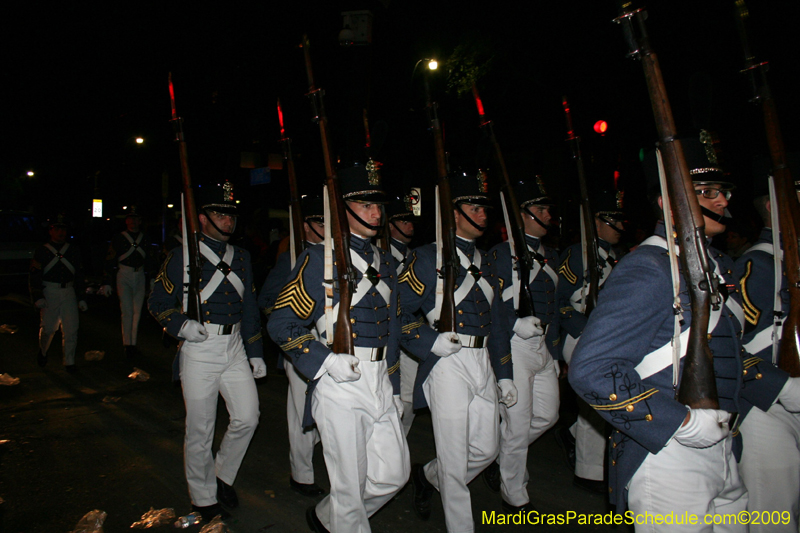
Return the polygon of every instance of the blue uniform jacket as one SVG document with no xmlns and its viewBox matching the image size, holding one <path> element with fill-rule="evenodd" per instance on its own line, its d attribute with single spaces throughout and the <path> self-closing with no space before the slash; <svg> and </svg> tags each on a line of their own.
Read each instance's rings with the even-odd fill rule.
<svg viewBox="0 0 800 533">
<path fill-rule="evenodd" d="M 113 235 L 105 261 L 104 284 L 115 285 L 115 277 L 120 264 L 133 268 L 144 270 L 146 275 L 150 276 L 155 270 L 157 263 L 151 249 L 146 235 L 141 232 L 133 233 L 125 231 Z M 145 256 L 138 251 L 134 251 L 121 261 L 118 259 L 132 248 L 144 250 Z M 134 241 L 133 245 L 124 237 L 123 233 L 127 233 Z M 136 244 L 136 241 L 141 234 L 143 238 L 140 243 Z"/>
<path fill-rule="evenodd" d="M 303 426 L 313 425 L 310 405 L 316 383 L 314 379 L 331 350 L 326 343 L 315 340 L 310 331 L 320 317 L 324 316 L 325 290 L 322 283 L 324 278 L 324 246 L 314 246 L 304 251 L 299 257 L 276 301 L 268 323 L 268 334 L 290 358 L 296 369 L 310 380 L 308 390 Z M 394 263 L 386 251 L 378 249 L 380 256 L 379 276 L 391 289 L 391 301 L 386 302 L 377 290 L 369 291 L 350 311 L 355 346 L 368 347 L 386 347 L 386 358 L 389 375 L 395 394 L 399 394 L 399 356 L 398 347 L 400 327 Z M 368 240 L 351 235 L 350 242 L 351 251 L 359 254 L 371 265 L 373 261 L 373 251 Z M 364 275 L 354 268 L 356 286 Z M 338 302 L 338 292 L 334 291 L 333 304 Z M 337 268 L 334 264 L 334 280 Z"/>
<path fill-rule="evenodd" d="M 414 250 L 406 268 L 401 275 L 399 285 L 402 310 L 402 328 L 401 345 L 421 361 L 418 369 L 414 391 L 414 408 L 419 409 L 428 406 L 421 386 L 440 357 L 430 353 L 438 334 L 424 319 L 417 316 L 421 312 L 424 316 L 435 307 L 436 267 L 436 243 L 431 243 Z M 457 333 L 475 336 L 489 336 L 487 346 L 496 379 L 513 379 L 510 344 L 509 320 L 505 315 L 505 308 L 502 304 L 500 287 L 489 263 L 487 254 L 482 253 L 481 275 L 492 286 L 494 299 L 491 305 L 481 290 L 476 286 L 461 303 L 456 306 L 457 320 Z M 457 238 L 455 243 L 471 259 L 475 248 L 475 242 Z M 456 288 L 462 284 L 469 272 L 461 265 L 456 282 Z"/>
<path fill-rule="evenodd" d="M 74 269 L 74 273 L 60 260 L 45 274 L 44 270 L 57 255 L 44 245 L 35 250 L 31 263 L 29 278 L 29 286 L 31 297 L 34 303 L 43 297 L 43 281 L 63 284 L 72 283 L 78 300 L 85 300 L 85 282 L 79 248 L 74 242 L 66 241 L 69 245 L 63 255 L 63 259 L 69 262 Z M 58 244 L 51 241 L 47 243 L 60 253 L 66 243 Z"/>
<path fill-rule="evenodd" d="M 662 247 L 643 245 L 622 259 L 609 277 L 600 295 L 597 309 L 591 315 L 573 355 L 569 378 L 575 391 L 614 427 L 610 441 L 609 456 L 610 499 L 622 513 L 628 504 L 625 487 L 648 453 L 657 454 L 670 440 L 685 418 L 687 408 L 674 399 L 671 365 L 643 380 L 635 369 L 645 356 L 670 342 L 673 330 L 672 289 L 668 254 Z M 757 402 L 765 409 L 774 402 L 786 379 L 771 365 L 756 359 L 746 359 L 737 336 L 737 323 L 725 305 L 722 314 L 711 335 L 709 345 L 713 354 L 720 408 L 732 413 L 740 412 L 740 396 Z M 684 311 L 683 330 L 692 322 L 689 294 L 682 278 L 680 296 Z M 708 254 L 717 261 L 724 256 L 711 248 Z M 665 228 L 659 223 L 655 233 L 663 237 Z"/>
<path fill-rule="evenodd" d="M 543 327 L 548 327 L 545 341 L 549 352 L 554 358 L 559 359 L 560 349 L 560 339 L 558 335 L 558 325 L 559 317 L 556 310 L 557 276 L 555 280 L 545 270 L 544 265 L 529 285 L 533 303 L 535 316 L 540 319 Z M 491 259 L 491 267 L 499 285 L 506 293 L 507 298 L 504 302 L 508 323 L 508 333 L 510 338 L 514 335 L 513 327 L 517 317 L 517 313 L 513 305 L 512 285 L 513 281 L 512 274 L 513 265 L 511 248 L 509 242 L 503 242 L 492 248 L 489 252 Z M 557 262 L 558 256 L 554 250 L 543 247 L 543 262 L 556 276 Z M 529 247 L 534 250 L 539 250 L 541 240 L 526 234 L 526 241 Z"/>
<path fill-rule="evenodd" d="M 257 303 L 249 252 L 235 245 L 228 245 L 234 248 L 234 255 L 230 265 L 231 271 L 237 274 L 244 284 L 244 296 L 240 297 L 237 291 L 227 279 L 223 280 L 211 296 L 201 303 L 202 323 L 225 324 L 236 324 L 241 322 L 241 333 L 248 358 L 258 357 L 263 358 L 261 325 Z M 148 309 L 167 333 L 181 341 L 185 340 L 177 334 L 188 318 L 182 309 L 183 263 L 183 253 L 181 248 L 175 248 L 169 253 L 156 278 L 154 288 L 148 300 Z M 203 257 L 199 286 L 201 291 L 218 269 Z M 225 250 L 224 243 L 203 235 L 200 239 L 222 258 Z M 180 347 L 173 366 L 174 379 L 178 379 Z"/>
</svg>

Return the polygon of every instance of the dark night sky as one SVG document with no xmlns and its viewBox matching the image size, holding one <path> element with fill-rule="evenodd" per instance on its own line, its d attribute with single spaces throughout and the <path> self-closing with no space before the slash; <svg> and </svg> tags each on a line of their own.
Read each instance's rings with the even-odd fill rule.
<svg viewBox="0 0 800 533">
<path fill-rule="evenodd" d="M 178 156 L 170 131 L 167 73 L 173 72 L 179 114 L 184 117 L 192 172 L 196 182 L 226 177 L 245 184 L 247 172 L 238 168 L 240 151 L 278 153 L 275 101 L 280 96 L 305 186 L 322 181 L 318 136 L 304 94 L 307 84 L 299 41 L 304 31 L 310 34 L 317 86 L 324 87 L 336 152 L 345 159 L 359 155 L 358 110 L 366 99 L 368 75 L 370 123 L 388 125 L 386 141 L 378 156 L 393 183 L 434 179 L 432 144 L 427 134 L 418 76 L 412 81 L 413 64 L 422 57 L 448 58 L 458 44 L 472 43 L 492 62 L 478 84 L 514 177 L 541 172 L 554 183 L 573 184 L 566 162 L 565 131 L 559 96 L 569 94 L 578 132 L 584 136 L 587 155 L 595 157 L 597 180 L 607 180 L 608 161 L 634 161 L 639 149 L 655 141 L 655 129 L 640 65 L 625 58 L 626 49 L 620 28 L 609 22 L 615 15 L 614 2 L 476 2 L 367 1 L 359 2 L 234 2 L 218 4 L 179 1 L 93 6 L 36 2 L 17 8 L 0 23 L 3 45 L 1 122 L 4 132 L 0 176 L 6 184 L 31 167 L 37 172 L 32 203 L 44 215 L 58 208 L 81 212 L 89 207 L 95 178 L 112 214 L 131 200 L 158 215 L 162 170 L 169 173 L 171 194 L 179 185 Z M 745 191 L 749 188 L 745 169 L 751 156 L 763 151 L 763 133 L 758 110 L 750 104 L 746 79 L 738 74 L 742 62 L 731 1 L 652 0 L 648 5 L 651 42 L 660 59 L 679 129 L 693 129 L 688 90 L 706 80 L 711 84 L 708 125 L 718 133 L 726 165 Z M 750 0 L 756 56 L 771 61 L 770 81 L 779 107 L 787 148 L 798 150 L 797 121 L 800 111 L 793 84 L 799 47 L 794 36 L 800 11 L 796 1 Z M 453 163 L 474 169 L 479 132 L 471 99 L 440 94 L 441 110 Z M 336 43 L 343 10 L 370 9 L 374 14 L 372 50 L 341 49 Z M 283 182 L 242 191 L 251 204 L 283 205 L 286 196 Z M 591 131 L 591 125 L 601 117 L 610 123 L 610 133 L 600 141 Z M 625 174 L 628 189 L 640 191 L 638 169 Z M 13 199 L 13 207 L 29 208 L 32 199 Z M 147 138 L 144 148 L 132 143 L 137 134 Z"/>
</svg>

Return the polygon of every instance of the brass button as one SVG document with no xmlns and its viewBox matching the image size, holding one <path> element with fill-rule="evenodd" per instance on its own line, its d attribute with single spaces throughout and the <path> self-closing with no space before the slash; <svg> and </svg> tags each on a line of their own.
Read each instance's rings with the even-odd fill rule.
<svg viewBox="0 0 800 533">
<path fill-rule="evenodd" d="M 626 410 L 627 412 L 631 412 L 634 411 L 634 405 L 632 404 L 628 404 L 630 405 L 626 406 Z"/>
<path fill-rule="evenodd" d="M 609 396 L 609 400 L 612 401 L 616 401 L 617 397 L 618 396 L 614 393 L 613 393 Z"/>
<path fill-rule="evenodd" d="M 745 377 L 748 373 L 748 370 L 744 369 L 746 370 L 743 370 L 743 374 Z"/>
<path fill-rule="evenodd" d="M 762 378 L 763 377 L 761 373 L 757 373 L 759 374 L 756 374 L 756 379 L 758 380 Z"/>
<path fill-rule="evenodd" d="M 204 300 L 203 303 L 204 305 L 208 303 L 207 300 Z"/>
<path fill-rule="evenodd" d="M 210 315 L 210 311 L 206 311 L 206 315 Z"/>
<path fill-rule="evenodd" d="M 707 335 L 707 339 L 710 340 L 712 339 L 712 334 L 710 333 L 708 334 Z"/>
<path fill-rule="evenodd" d="M 463 315 L 463 310 L 460 309 L 457 311 L 459 315 Z"/>
<path fill-rule="evenodd" d="M 377 305 L 375 308 L 374 306 L 374 310 L 377 311 L 378 309 Z"/>
<path fill-rule="evenodd" d="M 355 333 L 352 333 L 352 338 L 355 338 L 353 339 L 357 338 L 357 333 L 353 332 Z"/>
<path fill-rule="evenodd" d="M 464 327 L 464 323 L 462 322 L 461 322 L 457 325 L 462 328 Z"/>
<path fill-rule="evenodd" d="M 653 420 L 653 416 L 651 414 L 647 414 L 645 417 L 645 420 L 648 421 L 648 422 Z"/>
<path fill-rule="evenodd" d="M 291 341 L 292 339 L 293 338 L 289 337 L 288 336 L 287 341 Z"/>
<path fill-rule="evenodd" d="M 420 336 L 421 335 L 417 334 L 416 333 L 415 338 L 420 338 Z"/>
<path fill-rule="evenodd" d="M 355 324 L 356 323 L 356 319 L 355 318 L 351 318 L 350 320 L 351 324 Z"/>
<path fill-rule="evenodd" d="M 616 466 L 616 461 L 614 460 L 612 460 L 612 466 Z"/>
<path fill-rule="evenodd" d="M 612 448 L 616 448 L 617 447 L 617 443 L 615 442 L 612 443 Z"/>
</svg>

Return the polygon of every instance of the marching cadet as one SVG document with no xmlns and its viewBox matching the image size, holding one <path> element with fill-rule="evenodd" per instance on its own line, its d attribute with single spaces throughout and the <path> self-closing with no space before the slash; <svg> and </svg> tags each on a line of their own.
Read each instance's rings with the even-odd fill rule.
<svg viewBox="0 0 800 533">
<path fill-rule="evenodd" d="M 517 401 L 517 391 L 514 387 L 507 318 L 500 299 L 501 289 L 491 271 L 486 253 L 476 248 L 475 240 L 487 229 L 487 209 L 490 205 L 485 177 L 455 174 L 450 178 L 455 222 L 456 243 L 460 264 L 454 296 L 458 323 L 455 341 L 452 332 L 438 333 L 434 327 L 439 316 L 436 263 L 437 243 L 429 244 L 415 249 L 400 280 L 403 327 L 402 343 L 404 348 L 420 359 L 414 394 L 414 408 L 430 406 L 437 457 L 424 466 L 415 465 L 412 471 L 415 513 L 423 520 L 429 519 L 434 488 L 441 493 L 448 531 L 469 532 L 474 530 L 468 484 L 497 457 L 499 444 L 499 400 L 511 408 Z M 421 312 L 426 319 L 418 319 L 416 312 Z"/>
<path fill-rule="evenodd" d="M 406 195 L 402 198 L 396 198 L 387 204 L 386 209 L 389 228 L 390 244 L 390 250 L 395 263 L 397 275 L 399 276 L 405 268 L 411 252 L 408 246 L 414 236 L 414 220 L 416 216 L 411 206 L 411 195 Z M 400 357 L 400 396 L 403 403 L 403 423 L 404 435 L 408 435 L 415 416 L 413 405 L 413 391 L 419 362 L 411 355 L 401 348 Z"/>
<path fill-rule="evenodd" d="M 397 276 L 389 253 L 372 245 L 371 240 L 381 228 L 381 205 L 385 197 L 375 165 L 354 165 L 338 172 L 340 191 L 345 202 L 350 233 L 350 250 L 355 286 L 350 309 L 355 355 L 333 353 L 327 342 L 333 338 L 334 324 L 326 319 L 325 307 L 334 307 L 333 318 L 338 312 L 338 291 L 331 291 L 329 300 L 326 295 L 324 265 L 327 245 L 310 247 L 299 256 L 286 285 L 277 298 L 268 323 L 268 332 L 300 373 L 309 378 L 304 426 L 316 422 L 331 483 L 330 493 L 306 513 L 309 526 L 314 532 L 370 532 L 369 519 L 406 484 L 409 474 L 409 452 L 401 426 L 402 404 L 399 398 L 398 345 L 400 330 L 398 311 Z M 313 333 L 315 326 L 322 340 L 317 340 Z"/>
<path fill-rule="evenodd" d="M 766 409 L 778 397 L 787 376 L 763 361 L 743 361 L 736 320 L 739 304 L 720 290 L 721 301 L 710 313 L 708 345 L 714 355 L 713 363 L 720 406 L 719 410 L 690 408 L 674 399 L 673 379 L 680 380 L 680 364 L 673 364 L 673 357 L 681 358 L 687 344 L 692 309 L 683 275 L 672 279 L 670 262 L 678 259 L 669 253 L 664 222 L 658 222 L 654 234 L 619 262 L 608 278 L 572 356 L 569 380 L 576 392 L 615 428 L 610 439 L 609 469 L 610 499 L 621 513 L 628 507 L 637 515 L 726 515 L 746 510 L 747 492 L 739 476 L 734 451 L 739 451 L 737 420 L 730 414 L 741 412 L 740 396 Z M 704 218 L 706 236 L 710 238 L 725 231 L 724 217 L 731 186 L 725 180 L 710 146 L 693 137 L 681 141 Z M 730 259 L 709 247 L 709 266 L 715 270 L 717 279 L 729 273 Z M 658 152 L 647 153 L 644 168 L 650 182 L 658 179 Z M 700 521 L 694 527 L 684 524 L 682 531 L 723 530 Z M 674 525 L 661 526 L 648 522 L 647 531 L 671 531 Z M 747 531 L 747 525 L 724 526 L 726 531 Z M 682 314 L 675 314 L 675 296 L 680 298 Z M 660 208 L 665 204 L 660 194 L 655 193 Z"/>
<path fill-rule="evenodd" d="M 574 470 L 573 484 L 588 491 L 606 494 L 607 490 L 604 480 L 604 461 L 606 445 L 606 422 L 582 399 L 578 398 L 578 418 L 571 428 L 561 428 L 556 435 L 558 441 L 566 450 L 569 457 L 574 458 L 571 465 Z M 557 297 L 560 316 L 559 324 L 563 336 L 562 357 L 569 366 L 574 348 L 587 321 L 585 313 L 585 297 L 589 289 L 588 282 L 584 275 L 587 269 L 581 243 L 575 243 L 563 251 L 559 260 Z M 591 205 L 595 211 L 595 225 L 598 239 L 597 250 L 599 265 L 602 269 L 599 278 L 599 288 L 602 288 L 617 260 L 613 246 L 619 243 L 623 228 L 623 193 L 604 191 L 591 197 Z"/>
<path fill-rule="evenodd" d="M 186 476 L 193 508 L 208 522 L 220 514 L 224 519 L 231 516 L 220 504 L 232 509 L 239 505 L 233 484 L 259 419 L 259 402 L 254 380 L 267 375 L 263 357 L 260 321 L 249 253 L 242 248 L 227 243 L 234 231 L 238 212 L 231 183 L 226 182 L 221 186 L 206 185 L 196 191 L 198 214 L 202 234 L 199 238 L 199 252 L 202 256 L 201 279 L 202 323 L 191 319 L 182 311 L 186 306 L 183 299 L 184 274 L 183 249 L 177 247 L 170 252 L 159 273 L 148 303 L 149 310 L 169 334 L 181 341 L 173 368 L 181 381 L 186 410 L 186 428 L 184 454 Z M 230 421 L 215 458 L 212 454 L 218 395 L 223 395 Z"/>
<path fill-rule="evenodd" d="M 509 336 L 514 367 L 513 380 L 518 393 L 518 402 L 512 406 L 501 405 L 500 450 L 498 459 L 485 470 L 483 476 L 489 487 L 495 492 L 502 492 L 502 508 L 508 512 L 528 512 L 531 508 L 527 488 L 529 477 L 527 466 L 528 447 L 558 421 L 559 401 L 558 370 L 550 351 L 555 352 L 559 342 L 556 310 L 557 262 L 558 257 L 555 251 L 544 246 L 541 241 L 550 226 L 552 200 L 547 196 L 540 178 L 515 184 L 515 196 L 520 205 L 524 228 L 526 244 L 534 259 L 528 282 L 533 303 L 534 316 L 528 321 L 517 318 L 518 297 L 520 282 L 512 257 L 515 253 L 508 242 L 498 244 L 488 253 L 492 260 L 492 271 L 503 289 L 501 296 L 507 311 Z"/>
<path fill-rule="evenodd" d="M 83 297 L 85 290 L 84 276 L 78 247 L 67 241 L 68 225 L 64 215 L 60 214 L 50 220 L 49 229 L 50 241 L 37 249 L 31 262 L 29 281 L 31 297 L 40 313 L 39 348 L 37 363 L 43 368 L 47 363 L 47 352 L 54 336 L 60 325 L 62 332 L 63 364 L 67 372 L 76 372 L 75 358 L 79 321 L 79 310 L 86 311 L 88 307 Z"/>
<path fill-rule="evenodd" d="M 754 407 L 749 401 L 742 401 L 741 424 L 743 451 L 739 466 L 740 473 L 749 493 L 748 511 L 788 511 L 790 520 L 786 521 L 750 524 L 751 532 L 771 531 L 797 531 L 800 511 L 800 421 L 796 414 L 800 409 L 800 404 L 792 403 L 788 392 L 779 396 L 780 400 L 765 409 Z M 782 321 L 788 316 L 790 308 L 787 280 L 782 259 L 774 254 L 775 248 L 781 249 L 779 232 L 773 230 L 778 226 L 777 202 L 773 190 L 763 192 L 755 198 L 754 204 L 764 224 L 759 240 L 736 261 L 734 272 L 740 286 L 745 318 L 742 342 L 751 359 L 777 364 L 779 357 L 778 348 L 782 331 Z M 765 167 L 762 174 L 756 176 L 758 189 L 767 183 Z M 796 387 L 796 377 L 787 381 L 787 388 Z"/>
<path fill-rule="evenodd" d="M 315 446 L 320 440 L 318 430 L 312 427 L 304 427 L 303 423 L 308 379 L 299 373 L 289 358 L 284 357 L 281 353 L 278 358 L 278 369 L 284 369 L 288 380 L 287 411 L 290 452 L 290 487 L 303 496 L 315 497 L 325 492 L 314 482 L 313 455 Z M 278 256 L 275 265 L 267 277 L 258 298 L 258 305 L 268 320 L 279 293 L 285 284 L 290 281 L 289 276 L 292 269 L 290 253 L 286 252 Z M 305 238 L 305 249 L 323 242 L 324 228 L 323 200 L 319 197 L 305 196 L 301 201 L 301 208 Z"/>
<path fill-rule="evenodd" d="M 116 285 L 120 303 L 123 344 L 127 358 L 131 358 L 142 355 L 136 346 L 139 322 L 144 301 L 146 276 L 153 267 L 153 257 L 148 249 L 144 234 L 141 230 L 142 216 L 137 211 L 136 206 L 130 206 L 125 218 L 126 230 L 115 235 L 112 239 L 106 259 L 106 282 L 101 288 L 101 293 L 109 297 L 112 291 L 111 280 L 113 275 L 116 280 Z"/>
</svg>

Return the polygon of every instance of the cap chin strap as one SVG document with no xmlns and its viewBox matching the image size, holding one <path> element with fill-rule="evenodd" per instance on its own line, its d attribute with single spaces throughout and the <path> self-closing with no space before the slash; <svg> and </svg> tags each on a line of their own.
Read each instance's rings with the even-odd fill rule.
<svg viewBox="0 0 800 533">
<path fill-rule="evenodd" d="M 613 230 L 622 237 L 626 234 L 626 231 L 617 227 L 617 226 L 612 223 L 612 218 L 605 215 L 597 215 L 597 218 L 606 225 Z"/>
<path fill-rule="evenodd" d="M 354 212 L 345 201 L 345 207 L 347 212 L 352 215 L 354 219 L 365 227 L 375 231 L 380 231 L 382 227 L 382 224 L 372 225 L 367 223 Z"/>
<path fill-rule="evenodd" d="M 732 220 L 729 212 L 726 207 L 724 214 L 720 215 L 702 206 L 700 206 L 702 214 L 710 219 L 727 226 Z"/>
<path fill-rule="evenodd" d="M 554 229 L 555 229 L 553 225 L 544 224 L 539 218 L 535 216 L 531 210 L 527 207 L 523 207 L 524 211 L 536 222 L 543 228 L 549 232 L 550 231 Z"/>
<path fill-rule="evenodd" d="M 233 228 L 231 232 L 227 232 L 223 231 L 214 223 L 213 218 L 209 214 L 211 211 L 204 208 L 203 207 L 202 212 L 206 217 L 211 226 L 222 235 L 226 237 L 231 237 L 235 231 L 236 227 L 236 220 L 234 215 L 234 223 Z"/>
<path fill-rule="evenodd" d="M 481 226 L 472 220 L 472 218 L 467 215 L 462 209 L 460 204 L 456 204 L 455 209 L 475 228 L 481 232 L 484 232 L 488 226 Z"/>
<path fill-rule="evenodd" d="M 394 219 L 393 221 L 390 221 L 390 224 L 394 227 L 397 232 L 405 238 L 411 240 L 413 236 L 410 236 L 405 233 L 401 230 L 399 228 L 395 223 Z"/>
</svg>

